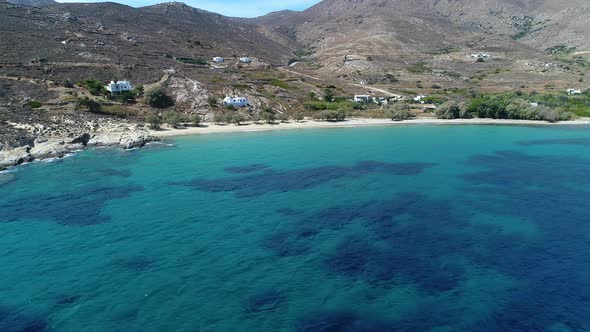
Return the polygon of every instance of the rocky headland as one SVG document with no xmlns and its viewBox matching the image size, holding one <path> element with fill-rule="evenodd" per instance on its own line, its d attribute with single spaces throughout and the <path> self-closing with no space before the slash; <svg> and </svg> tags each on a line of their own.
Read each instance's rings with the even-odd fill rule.
<svg viewBox="0 0 590 332">
<path fill-rule="evenodd" d="M 6 133 L 0 143 L 0 170 L 35 160 L 54 158 L 61 158 L 70 153 L 82 150 L 88 147 L 106 146 L 119 147 L 123 149 L 129 149 L 141 147 L 147 143 L 156 140 L 143 125 L 116 119 L 103 118 L 87 119 L 64 116 L 54 116 L 51 121 L 22 123 L 6 122 L 2 127 Z"/>
</svg>

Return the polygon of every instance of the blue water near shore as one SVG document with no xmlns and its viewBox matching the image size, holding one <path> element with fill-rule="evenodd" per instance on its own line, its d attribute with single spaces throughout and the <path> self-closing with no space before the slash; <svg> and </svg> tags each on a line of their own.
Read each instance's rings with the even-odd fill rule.
<svg viewBox="0 0 590 332">
<path fill-rule="evenodd" d="M 475 331 L 590 331 L 590 127 L 440 126 L 395 127 L 263 132 L 197 136 L 175 139 L 173 148 L 158 144 L 137 151 L 93 150 L 53 163 L 38 163 L 21 167 L 0 185 L 0 331 Z"/>
</svg>

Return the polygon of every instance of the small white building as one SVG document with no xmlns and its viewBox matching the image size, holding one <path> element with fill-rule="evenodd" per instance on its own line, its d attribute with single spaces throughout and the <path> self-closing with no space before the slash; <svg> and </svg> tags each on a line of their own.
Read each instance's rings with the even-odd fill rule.
<svg viewBox="0 0 590 332">
<path fill-rule="evenodd" d="M 471 54 L 467 57 L 469 57 L 477 59 L 491 59 L 491 55 L 490 54 L 479 52 L 481 53 Z"/>
<path fill-rule="evenodd" d="M 534 107 L 538 107 L 540 105 L 536 102 L 530 102 L 530 106 Z"/>
<path fill-rule="evenodd" d="M 565 91 L 569 94 L 567 95 L 575 95 L 582 94 L 582 91 L 579 89 L 568 89 Z"/>
<path fill-rule="evenodd" d="M 418 102 L 422 104 L 426 103 L 422 100 L 428 96 L 423 95 L 419 95 L 415 97 L 414 96 L 413 101 L 414 101 Z"/>
<path fill-rule="evenodd" d="M 133 87 L 130 81 L 124 80 L 123 81 L 119 81 L 115 82 L 116 81 L 112 81 L 104 88 L 107 90 L 113 94 L 113 95 L 122 93 L 123 92 L 129 91 L 133 90 Z"/>
<path fill-rule="evenodd" d="M 224 106 L 243 107 L 245 107 L 249 105 L 248 99 L 243 97 L 231 97 L 227 96 L 229 97 L 224 98 L 223 102 Z"/>
<path fill-rule="evenodd" d="M 354 102 L 361 103 L 367 103 L 371 102 L 372 98 L 372 96 L 368 95 L 354 95 Z"/>
<path fill-rule="evenodd" d="M 241 57 L 240 59 L 239 57 L 239 62 L 242 63 L 247 63 L 245 64 L 252 63 L 252 59 L 249 57 Z"/>
<path fill-rule="evenodd" d="M 213 62 L 217 63 L 221 63 L 225 62 L 225 59 L 222 57 L 214 57 L 213 60 Z"/>
</svg>

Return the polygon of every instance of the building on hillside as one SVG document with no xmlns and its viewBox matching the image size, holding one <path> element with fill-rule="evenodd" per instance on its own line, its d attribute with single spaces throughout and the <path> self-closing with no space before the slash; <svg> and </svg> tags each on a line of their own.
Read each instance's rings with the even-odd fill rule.
<svg viewBox="0 0 590 332">
<path fill-rule="evenodd" d="M 227 96 L 229 97 L 224 98 L 223 103 L 224 106 L 242 107 L 246 107 L 250 105 L 247 98 L 241 97 L 231 97 Z"/>
<path fill-rule="evenodd" d="M 124 80 L 123 81 L 119 81 L 115 82 L 116 81 L 112 81 L 104 88 L 108 91 L 113 95 L 120 94 L 120 93 L 133 90 L 133 87 L 130 81 Z"/>
<path fill-rule="evenodd" d="M 530 102 L 530 106 L 534 107 L 538 107 L 540 105 L 536 102 Z"/>
<path fill-rule="evenodd" d="M 249 57 L 241 57 L 240 59 L 239 57 L 239 62 L 242 63 L 247 63 L 245 64 L 252 63 L 252 59 Z"/>
<path fill-rule="evenodd" d="M 367 103 L 371 102 L 372 98 L 370 95 L 354 95 L 354 102 L 361 103 Z"/>
<path fill-rule="evenodd" d="M 567 95 L 575 95 L 582 94 L 582 91 L 579 89 L 568 89 L 565 91 L 569 94 Z"/>
<path fill-rule="evenodd" d="M 472 54 L 468 55 L 468 57 L 476 59 L 480 59 L 485 61 L 490 59 L 493 57 L 489 54 L 480 52 L 481 53 Z"/>
<path fill-rule="evenodd" d="M 424 104 L 425 103 L 424 98 L 427 98 L 427 96 L 423 95 L 419 95 L 415 97 L 414 96 L 413 101 L 414 101 L 418 102 L 422 104 Z"/>
<path fill-rule="evenodd" d="M 213 60 L 213 62 L 217 63 L 221 63 L 225 62 L 225 59 L 222 57 L 214 57 Z"/>
</svg>

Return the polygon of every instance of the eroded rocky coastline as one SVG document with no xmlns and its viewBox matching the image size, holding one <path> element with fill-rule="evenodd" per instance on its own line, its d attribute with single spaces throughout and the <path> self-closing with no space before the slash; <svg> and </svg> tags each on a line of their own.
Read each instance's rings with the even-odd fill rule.
<svg viewBox="0 0 590 332">
<path fill-rule="evenodd" d="M 122 120 L 117 120 L 105 118 L 86 119 L 64 116 L 54 116 L 50 121 L 26 123 L 6 122 L 3 127 L 5 134 L 0 137 L 0 171 L 8 168 L 32 161 L 53 158 L 62 158 L 71 153 L 90 147 L 109 146 L 130 149 L 144 146 L 147 142 L 158 141 L 156 137 L 151 136 L 147 128 L 142 125 Z"/>
</svg>

